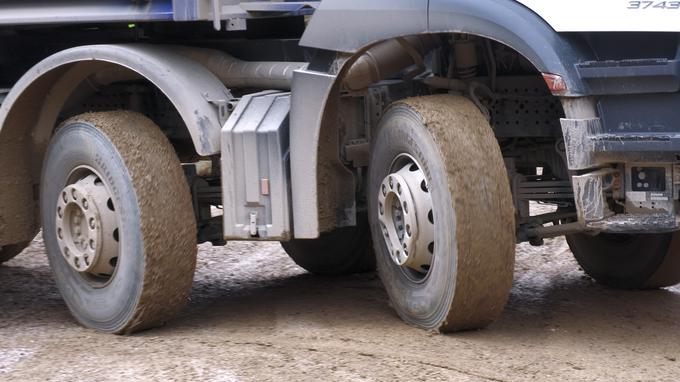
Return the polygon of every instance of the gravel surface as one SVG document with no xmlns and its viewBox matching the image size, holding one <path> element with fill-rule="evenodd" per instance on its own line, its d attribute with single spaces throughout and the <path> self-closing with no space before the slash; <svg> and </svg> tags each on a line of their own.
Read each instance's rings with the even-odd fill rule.
<svg viewBox="0 0 680 382">
<path fill-rule="evenodd" d="M 187 380 L 242 381 L 350 380 L 354 381 L 413 380 L 508 381 L 544 380 L 603 381 L 676 381 L 680 376 L 680 289 L 640 292 L 621 292 L 597 286 L 578 269 L 563 239 L 553 239 L 542 247 L 518 246 L 515 282 L 510 300 L 501 318 L 486 330 L 445 335 L 432 334 L 403 324 L 391 309 L 375 274 L 333 278 L 311 276 L 290 261 L 278 244 L 233 243 L 224 248 L 202 245 L 191 301 L 178 318 L 165 326 L 128 337 L 100 334 L 81 327 L 72 320 L 52 280 L 42 244 L 38 239 L 21 255 L 0 267 L 0 380 L 32 381 Z"/>
</svg>

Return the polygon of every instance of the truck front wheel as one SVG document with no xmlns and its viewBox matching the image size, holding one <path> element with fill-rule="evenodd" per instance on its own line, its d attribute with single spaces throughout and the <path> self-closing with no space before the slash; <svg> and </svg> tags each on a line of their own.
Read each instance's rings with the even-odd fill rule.
<svg viewBox="0 0 680 382">
<path fill-rule="evenodd" d="M 567 241 L 578 263 L 587 274 L 601 284 L 616 288 L 629 289 L 651 289 L 675 285 L 680 282 L 680 233 L 646 234 L 601 234 L 594 236 L 583 234 L 567 235 Z"/>
<path fill-rule="evenodd" d="M 168 140 L 154 123 L 140 114 L 122 111 L 83 114 L 66 121 L 52 138 L 45 157 L 41 181 L 41 209 L 44 241 L 55 280 L 63 298 L 74 317 L 85 326 L 106 332 L 125 334 L 158 325 L 171 318 L 186 303 L 192 283 L 196 260 L 196 227 L 189 189 L 178 158 Z"/>
<path fill-rule="evenodd" d="M 403 100 L 393 104 L 383 116 L 373 142 L 369 176 L 369 216 L 379 275 L 398 314 L 408 323 L 428 330 L 451 331 L 484 327 L 500 315 L 507 300 L 513 279 L 515 240 L 514 209 L 506 171 L 500 149 L 491 128 L 478 108 L 469 100 L 460 96 L 436 95 Z"/>
</svg>

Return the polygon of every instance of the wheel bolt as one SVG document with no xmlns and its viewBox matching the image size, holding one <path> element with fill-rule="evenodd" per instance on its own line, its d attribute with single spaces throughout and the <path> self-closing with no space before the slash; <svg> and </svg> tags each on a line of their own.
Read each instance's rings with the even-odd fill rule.
<svg viewBox="0 0 680 382">
<path fill-rule="evenodd" d="M 82 202 L 83 207 L 86 211 L 88 208 L 88 203 L 87 199 L 83 199 Z"/>
<path fill-rule="evenodd" d="M 89 221 L 89 225 L 91 229 L 95 229 L 95 220 L 94 218 L 90 218 Z"/>
</svg>

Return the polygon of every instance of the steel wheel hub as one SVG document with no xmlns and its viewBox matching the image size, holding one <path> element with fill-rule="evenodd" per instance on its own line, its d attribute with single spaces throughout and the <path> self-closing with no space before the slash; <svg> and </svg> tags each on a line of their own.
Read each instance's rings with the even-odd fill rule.
<svg viewBox="0 0 680 382">
<path fill-rule="evenodd" d="M 117 218 L 109 192 L 101 180 L 94 174 L 90 173 L 74 183 L 66 186 L 61 192 L 57 202 L 56 225 L 57 240 L 63 257 L 70 266 L 76 271 L 89 273 L 98 276 L 110 276 L 114 271 L 118 255 L 118 235 Z"/>
<path fill-rule="evenodd" d="M 380 188 L 378 198 L 378 215 L 386 245 L 392 259 L 397 265 L 409 268 L 421 273 L 426 273 L 429 269 L 432 261 L 434 242 L 434 224 L 431 198 L 424 173 L 418 165 L 411 157 L 407 157 L 407 164 L 385 177 Z"/>
</svg>

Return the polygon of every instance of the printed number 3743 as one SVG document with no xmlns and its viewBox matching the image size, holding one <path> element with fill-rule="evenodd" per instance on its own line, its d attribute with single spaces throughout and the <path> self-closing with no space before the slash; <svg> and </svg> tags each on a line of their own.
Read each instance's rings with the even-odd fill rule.
<svg viewBox="0 0 680 382">
<path fill-rule="evenodd" d="M 680 1 L 644 1 L 629 1 L 627 9 L 654 9 L 652 8 L 661 9 L 680 9 Z"/>
</svg>

